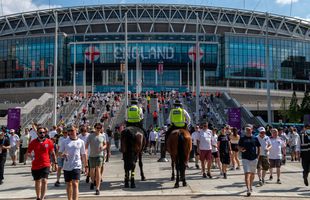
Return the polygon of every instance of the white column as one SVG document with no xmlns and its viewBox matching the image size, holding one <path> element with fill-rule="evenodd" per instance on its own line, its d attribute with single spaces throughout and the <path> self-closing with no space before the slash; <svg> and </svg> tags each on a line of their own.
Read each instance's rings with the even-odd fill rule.
<svg viewBox="0 0 310 200">
<path fill-rule="evenodd" d="M 192 92 L 194 92 L 195 88 L 194 89 L 195 85 L 195 81 L 194 68 L 194 61 L 192 61 Z"/>
<path fill-rule="evenodd" d="M 204 90 L 206 90 L 206 87 L 205 89 L 206 85 L 206 73 L 204 69 L 203 72 L 203 82 Z"/>
<path fill-rule="evenodd" d="M 189 63 L 187 63 L 187 85 L 188 91 L 190 91 L 189 78 Z"/>
<path fill-rule="evenodd" d="M 53 119 L 53 125 L 57 125 L 57 82 L 58 76 L 57 78 L 58 72 L 58 15 L 56 9 L 55 11 L 55 37 L 54 54 L 54 93 L 54 97 Z"/>
<path fill-rule="evenodd" d="M 83 57 L 84 55 L 84 63 L 83 78 L 83 90 L 84 98 L 88 97 L 87 96 L 86 91 L 86 58 L 85 51 Z"/>
<path fill-rule="evenodd" d="M 199 121 L 199 105 L 200 87 L 200 77 L 201 79 L 200 70 L 200 53 L 199 40 L 198 35 L 199 27 L 198 29 L 199 24 L 198 23 L 199 19 L 198 17 L 198 13 L 196 13 L 196 20 L 197 18 L 196 27 L 196 119 L 196 123 L 200 122 Z"/>
<path fill-rule="evenodd" d="M 182 69 L 179 70 L 180 76 L 180 80 L 179 85 L 182 86 Z"/>
</svg>

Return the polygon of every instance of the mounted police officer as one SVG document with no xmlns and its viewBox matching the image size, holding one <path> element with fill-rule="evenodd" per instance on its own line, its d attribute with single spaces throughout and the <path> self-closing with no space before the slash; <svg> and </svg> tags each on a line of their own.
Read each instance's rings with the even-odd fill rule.
<svg viewBox="0 0 310 200">
<path fill-rule="evenodd" d="M 166 142 L 169 135 L 173 130 L 180 129 L 187 129 L 187 125 L 189 125 L 191 121 L 191 119 L 187 111 L 182 107 L 182 103 L 178 100 L 176 100 L 174 104 L 173 103 L 174 107 L 175 108 L 171 109 L 168 120 L 168 124 L 170 124 L 170 126 L 168 130 L 165 135 L 165 138 Z"/>
<path fill-rule="evenodd" d="M 138 100 L 134 98 L 131 101 L 131 105 L 127 110 L 127 117 L 126 126 L 134 126 L 139 128 L 143 130 L 144 134 L 145 135 L 146 135 L 146 131 L 144 130 L 142 122 L 143 120 L 143 112 L 142 108 L 138 106 Z"/>
<path fill-rule="evenodd" d="M 305 125 L 304 130 L 300 135 L 300 141 L 299 139 L 297 144 L 296 151 L 299 152 L 300 152 L 300 156 L 302 163 L 303 171 L 303 175 L 304 183 L 307 187 L 309 185 L 308 180 L 308 176 L 310 168 L 310 124 L 306 124 L 308 125 Z"/>
</svg>

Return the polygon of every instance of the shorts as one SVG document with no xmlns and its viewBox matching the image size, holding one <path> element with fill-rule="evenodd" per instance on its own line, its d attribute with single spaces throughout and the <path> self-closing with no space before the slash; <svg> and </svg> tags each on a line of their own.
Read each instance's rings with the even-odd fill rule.
<svg viewBox="0 0 310 200">
<path fill-rule="evenodd" d="M 237 152 L 239 151 L 238 146 L 238 144 L 231 144 L 232 151 Z"/>
<path fill-rule="evenodd" d="M 27 153 L 28 147 L 24 148 L 20 148 L 21 154 L 21 155 L 25 155 Z"/>
<path fill-rule="evenodd" d="M 257 165 L 257 169 L 261 169 L 266 171 L 267 170 L 270 168 L 270 164 L 269 161 L 266 156 L 259 156 Z"/>
<path fill-rule="evenodd" d="M 104 156 L 99 156 L 97 157 L 89 157 L 89 166 L 90 168 L 101 167 L 103 166 L 105 158 L 104 160 Z"/>
<path fill-rule="evenodd" d="M 10 150 L 9 148 L 9 153 L 11 157 L 14 156 L 18 155 L 17 154 L 17 146 L 11 146 Z"/>
<path fill-rule="evenodd" d="M 82 170 L 78 169 L 74 169 L 70 171 L 64 170 L 64 176 L 65 182 L 71 182 L 73 180 L 80 180 L 80 176 L 81 172 L 80 171 Z"/>
<path fill-rule="evenodd" d="M 280 168 L 281 166 L 281 159 L 269 159 L 270 164 L 270 168 Z"/>
<path fill-rule="evenodd" d="M 31 170 L 32 174 L 34 180 L 39 180 L 45 178 L 43 179 L 47 179 L 49 174 L 49 167 L 45 167 L 37 170 Z"/>
<path fill-rule="evenodd" d="M 199 151 L 198 150 L 197 145 L 193 145 L 193 150 L 195 155 L 198 156 L 199 155 Z"/>
<path fill-rule="evenodd" d="M 212 155 L 211 150 L 200 150 L 200 159 L 201 161 L 205 161 L 205 160 L 209 162 L 212 160 Z"/>
<path fill-rule="evenodd" d="M 230 163 L 230 158 L 229 154 L 225 153 L 224 154 L 220 154 L 220 161 L 222 164 L 229 165 Z"/>
<path fill-rule="evenodd" d="M 292 153 L 296 151 L 296 145 L 292 146 L 290 146 L 290 152 Z"/>
<path fill-rule="evenodd" d="M 156 145 L 156 141 L 150 141 L 150 146 L 155 146 Z"/>
<path fill-rule="evenodd" d="M 253 160 L 242 159 L 243 169 L 244 169 L 244 173 L 255 173 L 256 171 L 257 164 L 258 160 L 257 159 Z"/>
<path fill-rule="evenodd" d="M 212 152 L 212 156 L 215 158 L 218 158 L 219 156 L 219 152 L 217 150 L 216 152 Z"/>
<path fill-rule="evenodd" d="M 62 169 L 64 162 L 64 158 L 62 158 L 58 157 L 57 159 L 58 167 L 61 167 Z"/>
</svg>

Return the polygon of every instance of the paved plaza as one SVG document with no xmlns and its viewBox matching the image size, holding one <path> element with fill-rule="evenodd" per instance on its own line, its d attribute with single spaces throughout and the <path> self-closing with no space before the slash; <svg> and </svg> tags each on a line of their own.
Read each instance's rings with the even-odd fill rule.
<svg viewBox="0 0 310 200">
<path fill-rule="evenodd" d="M 125 197 L 129 199 L 139 199 L 147 196 L 149 200 L 166 198 L 182 200 L 195 197 L 199 198 L 207 196 L 210 200 L 219 197 L 222 199 L 240 199 L 244 198 L 246 192 L 242 170 L 228 171 L 228 179 L 223 179 L 219 174 L 219 170 L 215 169 L 212 170 L 213 179 L 202 178 L 200 170 L 194 169 L 194 163 L 189 163 L 190 169 L 186 170 L 188 187 L 173 188 L 174 182 L 170 181 L 170 162 L 162 163 L 157 162 L 159 156 L 144 154 L 144 168 L 147 181 L 140 182 L 139 169 L 136 170 L 137 188 L 133 189 L 124 188 L 123 181 L 124 177 L 123 166 L 120 153 L 113 150 L 110 162 L 106 163 L 105 167 L 103 183 L 101 186 L 101 197 L 108 197 L 112 199 L 121 199 Z M 282 167 L 281 185 L 276 184 L 276 175 L 272 181 L 268 181 L 263 187 L 254 187 L 254 191 L 251 198 L 258 199 L 262 199 L 265 197 L 274 197 L 278 199 L 310 198 L 310 187 L 304 186 L 301 173 L 301 167 L 300 163 L 288 161 L 286 165 Z M 8 159 L 6 164 L 4 184 L 0 186 L 0 199 L 35 199 L 34 183 L 30 171 L 31 164 L 24 165 L 20 164 L 14 167 L 9 165 L 12 163 Z M 60 187 L 54 187 L 55 177 L 55 173 L 52 173 L 49 179 L 47 195 L 46 199 L 65 199 L 66 195 L 65 186 L 63 179 Z M 85 176 L 82 174 L 80 186 L 80 197 L 89 200 L 99 198 L 94 195 L 95 191 L 89 191 L 89 184 L 85 183 Z M 269 178 L 269 174 L 267 174 L 266 178 Z"/>
</svg>

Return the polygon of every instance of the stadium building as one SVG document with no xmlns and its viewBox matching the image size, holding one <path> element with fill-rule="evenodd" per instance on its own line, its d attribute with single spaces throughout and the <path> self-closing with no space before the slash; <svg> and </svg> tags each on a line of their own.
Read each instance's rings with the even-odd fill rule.
<svg viewBox="0 0 310 200">
<path fill-rule="evenodd" d="M 183 5 L 133 5 L 105 5 L 62 8 L 35 11 L 4 16 L 0 17 L 0 88 L 29 87 L 46 87 L 52 85 L 53 68 L 54 62 L 55 14 L 56 12 L 59 26 L 58 53 L 58 84 L 62 86 L 73 86 L 73 69 L 76 64 L 76 75 L 77 85 L 83 85 L 83 77 L 84 63 L 86 67 L 86 83 L 91 86 L 92 68 L 94 62 L 95 78 L 95 84 L 98 91 L 109 89 L 117 90 L 124 87 L 124 75 L 123 70 L 125 54 L 125 15 L 127 11 L 128 33 L 129 85 L 135 87 L 137 74 L 142 83 L 143 89 L 168 90 L 172 88 L 180 89 L 188 89 L 192 84 L 196 53 L 196 33 L 198 36 L 199 52 L 198 52 L 201 71 L 201 86 L 235 87 L 242 88 L 266 88 L 267 67 L 269 67 L 270 83 L 271 89 L 304 91 L 310 88 L 310 22 L 300 19 L 272 14 L 253 11 L 225 8 Z M 140 74 L 136 72 L 137 64 L 141 70 Z M 198 32 L 195 30 L 198 23 Z"/>
</svg>

